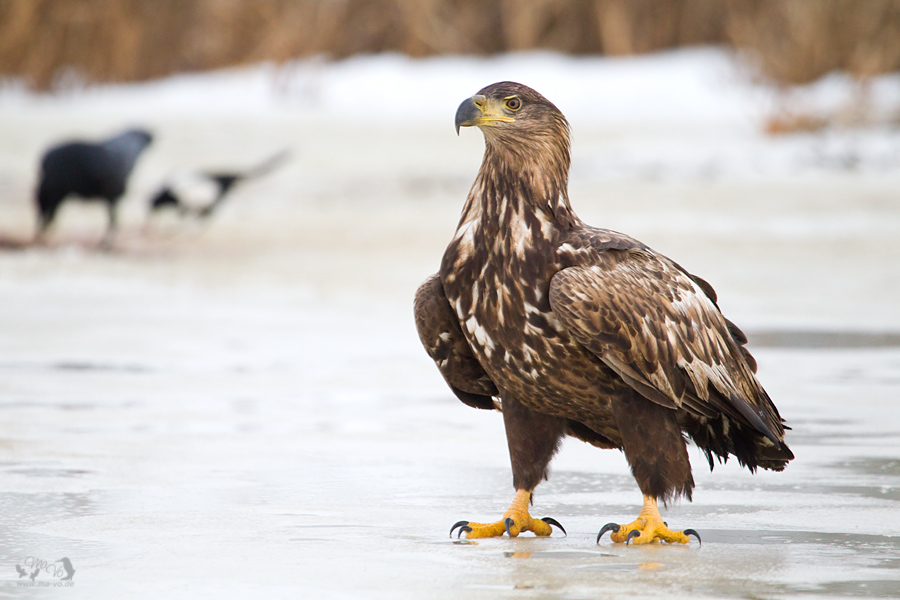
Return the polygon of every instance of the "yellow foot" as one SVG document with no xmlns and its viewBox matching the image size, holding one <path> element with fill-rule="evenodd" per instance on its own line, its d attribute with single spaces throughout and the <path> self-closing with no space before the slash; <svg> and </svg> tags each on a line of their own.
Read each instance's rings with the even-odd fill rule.
<svg viewBox="0 0 900 600">
<path fill-rule="evenodd" d="M 682 531 L 671 531 L 661 518 L 655 498 L 644 496 L 644 505 L 638 518 L 630 524 L 624 525 L 609 523 L 602 528 L 597 537 L 597 543 L 605 532 L 611 531 L 611 540 L 618 543 L 627 543 L 642 544 L 663 542 L 688 544 L 691 534 L 701 543 L 700 535 L 694 529 L 686 529 Z"/>
<path fill-rule="evenodd" d="M 468 539 L 494 537 L 498 537 L 506 533 L 511 537 L 517 537 L 521 532 L 532 531 L 538 536 L 551 536 L 552 529 L 551 525 L 559 528 L 565 534 L 565 529 L 555 519 L 548 517 L 541 519 L 535 519 L 530 516 L 528 509 L 531 492 L 524 490 L 517 490 L 516 496 L 511 506 L 504 514 L 502 520 L 492 523 L 477 523 L 466 521 L 460 521 L 454 524 L 450 531 L 451 538 L 454 530 L 459 529 L 458 537 L 465 533 Z"/>
</svg>

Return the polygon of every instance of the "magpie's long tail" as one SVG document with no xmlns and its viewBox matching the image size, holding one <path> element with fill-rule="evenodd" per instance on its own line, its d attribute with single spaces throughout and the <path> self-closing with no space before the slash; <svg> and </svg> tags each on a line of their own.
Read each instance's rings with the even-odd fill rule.
<svg viewBox="0 0 900 600">
<path fill-rule="evenodd" d="M 288 149 L 284 149 L 243 174 L 243 178 L 255 178 L 267 174 L 284 163 L 290 157 L 290 152 Z"/>
</svg>

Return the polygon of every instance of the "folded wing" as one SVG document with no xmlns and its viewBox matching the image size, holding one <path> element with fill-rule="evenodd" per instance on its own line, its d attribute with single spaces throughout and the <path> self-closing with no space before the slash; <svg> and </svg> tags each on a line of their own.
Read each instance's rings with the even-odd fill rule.
<svg viewBox="0 0 900 600">
<path fill-rule="evenodd" d="M 784 426 L 776 408 L 754 375 L 755 363 L 743 347 L 744 335 L 720 313 L 711 287 L 701 279 L 689 275 L 676 264 L 646 248 L 602 251 L 592 265 L 565 268 L 552 278 L 549 297 L 554 312 L 574 339 L 593 353 L 647 400 L 684 413 L 685 429 L 702 448 L 725 458 L 734 453 L 742 464 L 777 469 L 793 456 L 783 443 Z M 728 440 L 729 435 L 743 439 Z"/>
<path fill-rule="evenodd" d="M 418 289 L 415 299 L 415 318 L 420 339 L 427 352 L 456 396 L 464 403 L 475 408 L 486 409 L 496 409 L 494 398 L 499 395 L 498 389 L 475 357 L 463 333 L 459 323 L 444 292 L 439 276 L 435 274 L 427 279 Z"/>
</svg>

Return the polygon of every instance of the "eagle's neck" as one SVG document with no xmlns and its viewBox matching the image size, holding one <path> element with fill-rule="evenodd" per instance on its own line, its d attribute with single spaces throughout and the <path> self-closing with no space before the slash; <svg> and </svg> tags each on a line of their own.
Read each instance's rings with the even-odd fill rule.
<svg viewBox="0 0 900 600">
<path fill-rule="evenodd" d="M 550 314 L 548 289 L 550 278 L 560 269 L 558 248 L 571 230 L 583 224 L 571 208 L 567 191 L 569 160 L 568 143 L 538 151 L 532 146 L 494 143 L 486 134 L 487 143 L 483 162 L 466 202 L 458 228 L 443 257 L 441 275 L 445 293 L 467 332 L 472 335 L 494 329 L 506 319 L 522 319 L 528 310 Z M 484 344 L 511 349 L 517 345 L 496 332 L 497 337 Z"/>
<path fill-rule="evenodd" d="M 556 248 L 572 229 L 583 225 L 569 204 L 567 189 L 569 160 L 568 145 L 562 145 L 553 152 L 539 152 L 513 144 L 501 145 L 488 141 L 481 168 L 469 194 L 455 235 L 445 253 L 441 270 L 446 292 L 453 303 L 462 296 L 467 296 L 457 308 L 461 315 L 470 309 L 471 292 L 462 292 L 470 285 L 480 281 L 497 283 L 505 278 L 500 273 L 519 272 L 520 276 L 504 283 L 526 289 L 535 306 L 547 300 L 543 291 L 551 273 L 558 270 Z"/>
<path fill-rule="evenodd" d="M 520 232 L 523 223 L 530 228 L 539 223 L 545 235 L 548 228 L 566 232 L 582 223 L 570 206 L 568 195 L 568 175 L 570 160 L 567 135 L 536 137 L 523 144 L 486 135 L 486 146 L 483 162 L 469 195 L 461 217 L 460 226 L 477 227 L 487 239 L 504 238 Z"/>
</svg>

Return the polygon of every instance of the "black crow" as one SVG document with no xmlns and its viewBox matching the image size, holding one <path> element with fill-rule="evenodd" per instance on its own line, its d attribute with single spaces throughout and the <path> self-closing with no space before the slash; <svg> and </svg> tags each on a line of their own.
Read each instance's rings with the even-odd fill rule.
<svg viewBox="0 0 900 600">
<path fill-rule="evenodd" d="M 37 194 L 37 202 L 39 210 L 39 225 L 37 235 L 39 240 L 52 222 L 61 203 L 70 195 L 86 200 L 101 200 L 107 203 L 109 211 L 109 223 L 106 238 L 107 241 L 116 230 L 116 205 L 125 191 L 128 178 L 139 155 L 152 142 L 152 135 L 144 129 L 131 129 L 102 142 L 73 141 L 52 147 L 44 154 L 41 165 L 41 174 Z"/>
<path fill-rule="evenodd" d="M 243 172 L 202 172 L 183 177 L 166 183 L 151 199 L 151 214 L 166 208 L 173 208 L 180 214 L 186 216 L 192 215 L 201 218 L 209 217 L 237 183 L 247 179 L 256 178 L 268 173 L 285 161 L 289 153 L 285 150 L 268 159 L 256 167 Z"/>
</svg>

